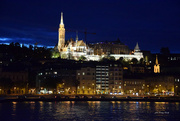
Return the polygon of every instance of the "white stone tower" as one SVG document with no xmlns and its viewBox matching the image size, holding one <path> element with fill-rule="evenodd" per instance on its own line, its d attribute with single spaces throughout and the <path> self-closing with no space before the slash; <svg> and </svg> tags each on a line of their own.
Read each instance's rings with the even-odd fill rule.
<svg viewBox="0 0 180 121">
<path fill-rule="evenodd" d="M 65 42 L 65 30 L 63 20 L 63 12 L 61 12 L 61 20 L 59 25 L 59 29 L 58 33 L 59 31 L 58 35 L 59 33 L 58 40 L 58 48 L 59 52 L 61 52 L 64 46 Z"/>
</svg>

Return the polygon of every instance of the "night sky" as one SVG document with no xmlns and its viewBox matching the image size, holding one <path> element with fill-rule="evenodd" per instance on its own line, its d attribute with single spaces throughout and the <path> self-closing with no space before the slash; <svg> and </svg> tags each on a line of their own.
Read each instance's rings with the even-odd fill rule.
<svg viewBox="0 0 180 121">
<path fill-rule="evenodd" d="M 34 44 L 38 41 L 38 45 L 49 46 L 55 46 L 58 41 L 58 29 L 60 21 L 60 16 L 62 11 L 64 14 L 64 19 L 65 29 L 73 31 L 66 31 L 66 40 L 71 38 L 75 38 L 77 32 L 72 32 L 74 31 L 79 30 L 79 39 L 84 39 L 83 31 L 87 30 L 87 32 L 96 33 L 96 35 L 90 34 L 87 35 L 87 43 L 91 43 L 103 41 L 114 41 L 118 38 L 125 44 L 129 46 L 133 50 L 137 42 L 138 42 L 141 50 L 149 50 L 152 52 L 160 52 L 160 47 L 169 47 L 170 51 L 173 52 L 180 53 L 180 4 L 179 0 L 0 0 L 0 43 L 4 43 L 17 42 L 27 44 Z"/>
</svg>

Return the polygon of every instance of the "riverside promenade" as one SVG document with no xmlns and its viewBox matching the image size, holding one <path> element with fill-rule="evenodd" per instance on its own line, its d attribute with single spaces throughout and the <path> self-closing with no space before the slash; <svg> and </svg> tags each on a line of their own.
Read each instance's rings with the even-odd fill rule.
<svg viewBox="0 0 180 121">
<path fill-rule="evenodd" d="M 124 96 L 106 95 L 58 95 L 52 94 L 54 95 L 1 95 L 0 98 L 0 102 L 12 102 L 29 101 L 139 101 L 156 102 L 180 102 L 180 96 Z"/>
</svg>

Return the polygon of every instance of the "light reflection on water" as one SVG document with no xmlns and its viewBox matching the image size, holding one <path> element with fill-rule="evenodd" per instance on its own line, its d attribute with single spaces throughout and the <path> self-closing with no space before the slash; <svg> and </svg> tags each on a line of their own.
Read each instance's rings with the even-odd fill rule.
<svg viewBox="0 0 180 121">
<path fill-rule="evenodd" d="M 165 121 L 169 120 L 170 121 L 179 120 L 179 116 L 180 112 L 179 110 L 180 106 L 178 102 L 151 102 L 119 101 L 85 101 L 79 102 L 73 101 L 51 102 L 43 102 L 41 101 L 37 102 L 31 101 L 33 102 L 18 102 L 0 103 L 0 115 L 1 113 L 0 121 L 55 121 L 63 120 L 76 121 L 83 120 L 92 121 L 104 121 L 114 120 L 112 121 L 121 120 L 160 120 Z"/>
</svg>

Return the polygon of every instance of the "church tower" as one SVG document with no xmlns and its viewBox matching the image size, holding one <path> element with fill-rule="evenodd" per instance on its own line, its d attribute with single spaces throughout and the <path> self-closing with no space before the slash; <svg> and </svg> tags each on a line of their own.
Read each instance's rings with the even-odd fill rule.
<svg viewBox="0 0 180 121">
<path fill-rule="evenodd" d="M 139 61 L 141 58 L 143 58 L 143 54 L 140 49 L 138 43 L 137 43 L 134 49 L 134 54 Z"/>
<path fill-rule="evenodd" d="M 65 42 L 65 30 L 63 20 L 63 12 L 61 12 L 61 20 L 59 25 L 59 29 L 58 33 L 59 31 L 58 35 L 59 33 L 58 40 L 58 48 L 59 52 L 61 52 L 64 46 Z"/>
<path fill-rule="evenodd" d="M 156 54 L 156 61 L 154 67 L 154 73 L 160 73 L 160 64 L 158 64 L 158 58 Z"/>
</svg>

